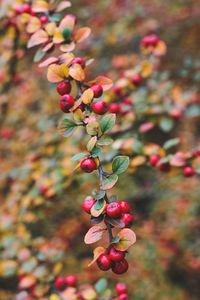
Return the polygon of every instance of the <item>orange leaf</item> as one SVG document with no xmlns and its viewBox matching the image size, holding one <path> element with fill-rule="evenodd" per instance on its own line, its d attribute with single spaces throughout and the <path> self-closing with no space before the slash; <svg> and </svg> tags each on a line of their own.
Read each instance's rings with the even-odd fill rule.
<svg viewBox="0 0 200 300">
<path fill-rule="evenodd" d="M 78 81 L 83 81 L 85 78 L 85 74 L 83 68 L 78 64 L 74 64 L 70 67 L 69 74 L 73 79 L 74 79 Z"/>
<path fill-rule="evenodd" d="M 41 25 L 41 23 L 39 19 L 39 18 L 32 16 L 29 21 L 27 26 L 26 29 L 28 33 L 33 33 L 40 29 Z"/>
<path fill-rule="evenodd" d="M 93 80 L 87 83 L 88 85 L 92 85 L 96 84 L 101 85 L 104 91 L 108 90 L 112 87 L 113 83 L 112 80 L 107 77 L 103 76 L 99 76 L 97 77 Z"/>
<path fill-rule="evenodd" d="M 95 209 L 95 205 L 93 205 L 90 211 L 92 216 L 95 217 L 99 217 L 104 211 L 106 207 L 106 202 L 104 199 L 104 203 L 101 209 L 98 209 L 100 210 Z"/>
<path fill-rule="evenodd" d="M 83 42 L 90 34 L 91 33 L 91 29 L 88 27 L 85 27 L 78 29 L 75 34 L 74 38 L 77 43 Z"/>
<path fill-rule="evenodd" d="M 40 29 L 34 33 L 29 40 L 28 43 L 27 47 L 29 48 L 45 43 L 48 41 L 48 36 L 46 32 L 44 30 Z"/>
<path fill-rule="evenodd" d="M 118 243 L 113 244 L 115 249 L 119 250 L 120 251 L 124 251 L 128 250 L 130 246 L 134 244 L 136 241 L 136 236 L 134 232 L 131 229 L 127 228 L 123 228 L 118 234 L 118 236 L 120 239 Z"/>
<path fill-rule="evenodd" d="M 106 225 L 96 225 L 92 227 L 88 230 L 88 231 L 85 236 L 84 241 L 86 244 L 90 244 L 94 243 L 98 241 L 102 238 L 104 231 L 108 230 L 106 229 Z"/>
<path fill-rule="evenodd" d="M 94 97 L 94 92 L 90 89 L 88 89 L 84 91 L 81 97 L 84 104 L 90 104 L 92 101 Z"/>
<path fill-rule="evenodd" d="M 61 81 L 68 76 L 69 70 L 67 66 L 63 64 L 62 65 L 52 64 L 48 67 L 47 76 L 47 78 L 49 82 L 56 83 Z"/>
<path fill-rule="evenodd" d="M 99 256 L 105 252 L 105 248 L 103 247 L 98 247 L 94 249 L 93 254 L 93 260 L 89 263 L 88 267 L 90 267 L 93 263 L 97 262 L 96 261 L 99 257 Z"/>
</svg>

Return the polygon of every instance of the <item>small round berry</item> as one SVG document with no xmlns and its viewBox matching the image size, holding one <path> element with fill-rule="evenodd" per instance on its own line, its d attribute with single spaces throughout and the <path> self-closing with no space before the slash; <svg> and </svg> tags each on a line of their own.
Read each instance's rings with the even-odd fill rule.
<svg viewBox="0 0 200 300">
<path fill-rule="evenodd" d="M 62 96 L 66 94 L 69 94 L 71 91 L 71 85 L 70 83 L 66 81 L 64 81 L 60 82 L 57 86 L 57 88 L 56 88 L 58 93 Z"/>
<path fill-rule="evenodd" d="M 105 114 L 106 113 L 108 108 L 107 109 L 107 105 L 104 101 L 100 100 L 100 101 L 95 102 L 92 104 L 92 108 L 95 113 L 101 115 Z"/>
<path fill-rule="evenodd" d="M 47 15 L 44 15 L 40 16 L 40 21 L 42 24 L 46 24 L 48 21 L 49 20 Z"/>
<path fill-rule="evenodd" d="M 182 112 L 177 110 L 174 110 L 170 112 L 170 116 L 176 120 L 177 120 L 181 119 L 182 115 Z"/>
<path fill-rule="evenodd" d="M 121 251 L 117 250 L 116 250 L 113 246 L 110 250 L 109 254 L 110 260 L 114 262 L 118 262 L 124 259 L 125 255 L 125 253 Z"/>
<path fill-rule="evenodd" d="M 132 78 L 132 80 L 131 80 L 133 84 L 137 86 L 142 82 L 142 78 L 141 75 L 137 74 L 135 74 Z"/>
<path fill-rule="evenodd" d="M 83 160 L 82 159 L 80 166 L 81 170 L 87 173 L 90 173 L 97 169 L 97 167 L 94 159 L 92 158 L 87 158 Z"/>
<path fill-rule="evenodd" d="M 121 207 L 119 202 L 112 202 L 108 204 L 107 203 L 106 209 L 106 213 L 109 217 L 116 218 L 117 218 L 121 216 Z"/>
<path fill-rule="evenodd" d="M 157 35 L 155 34 L 151 34 L 146 36 L 142 39 L 141 44 L 145 47 L 152 46 L 156 46 L 158 44 L 159 40 Z"/>
<path fill-rule="evenodd" d="M 115 287 L 115 289 L 118 295 L 123 294 L 127 292 L 127 288 L 126 284 L 122 283 L 117 283 Z"/>
<path fill-rule="evenodd" d="M 187 167 L 184 167 L 183 171 L 183 175 L 186 177 L 192 177 L 195 173 L 194 169 L 190 166 L 185 166 Z"/>
<path fill-rule="evenodd" d="M 94 97 L 97 98 L 101 97 L 103 93 L 103 89 L 101 85 L 94 85 L 89 88 L 92 89 L 93 93 L 94 93 Z"/>
<path fill-rule="evenodd" d="M 86 63 L 84 59 L 80 57 L 77 57 L 73 59 L 71 63 L 72 65 L 75 64 L 80 64 L 83 69 L 84 67 L 85 69 Z"/>
<path fill-rule="evenodd" d="M 125 292 L 124 294 L 119 295 L 119 300 L 128 300 L 129 297 L 128 296 Z"/>
<path fill-rule="evenodd" d="M 131 227 L 134 219 L 132 214 L 128 213 L 124 213 L 124 215 L 123 213 L 121 219 L 124 223 L 126 228 L 127 227 Z"/>
<path fill-rule="evenodd" d="M 74 275 L 69 275 L 64 278 L 65 283 L 68 287 L 72 287 L 76 286 L 77 282 L 77 277 Z"/>
<path fill-rule="evenodd" d="M 116 114 L 120 112 L 120 105 L 116 103 L 113 103 L 109 104 L 109 105 L 108 109 L 110 113 L 116 113 Z"/>
<path fill-rule="evenodd" d="M 54 284 L 56 288 L 56 289 L 61 290 L 63 290 L 65 287 L 65 280 L 63 276 L 58 276 L 60 277 L 57 277 L 54 283 Z"/>
<path fill-rule="evenodd" d="M 158 163 L 156 166 L 158 170 L 162 172 L 166 172 L 170 171 L 170 165 L 167 161 L 166 163 Z"/>
<path fill-rule="evenodd" d="M 74 97 L 70 95 L 63 95 L 60 100 L 60 108 L 63 112 L 67 113 L 69 112 L 69 108 L 70 110 L 73 106 L 75 102 Z"/>
<path fill-rule="evenodd" d="M 124 104 L 128 105 L 132 105 L 133 103 L 132 104 L 132 99 L 128 97 L 126 97 L 123 101 Z"/>
<path fill-rule="evenodd" d="M 26 3 L 22 5 L 22 12 L 25 13 L 31 14 L 32 10 L 31 5 L 30 5 Z"/>
<path fill-rule="evenodd" d="M 90 211 L 93 206 L 95 202 L 95 199 L 90 196 L 88 197 L 86 197 L 83 202 L 82 204 L 82 208 L 86 213 L 90 214 Z"/>
<path fill-rule="evenodd" d="M 97 263 L 98 266 L 101 270 L 106 271 L 110 269 L 112 265 L 109 255 L 105 254 L 103 254 L 98 258 Z"/>
<path fill-rule="evenodd" d="M 120 204 L 121 208 L 121 212 L 124 213 L 129 213 L 131 209 L 129 203 L 125 201 L 121 201 Z"/>
<path fill-rule="evenodd" d="M 112 270 L 114 273 L 119 275 L 124 273 L 127 272 L 129 266 L 127 260 L 125 259 L 121 260 L 123 261 L 117 262 L 112 266 Z"/>
<path fill-rule="evenodd" d="M 156 166 L 160 159 L 160 156 L 155 154 L 154 154 L 150 157 L 149 162 L 151 166 Z"/>
</svg>

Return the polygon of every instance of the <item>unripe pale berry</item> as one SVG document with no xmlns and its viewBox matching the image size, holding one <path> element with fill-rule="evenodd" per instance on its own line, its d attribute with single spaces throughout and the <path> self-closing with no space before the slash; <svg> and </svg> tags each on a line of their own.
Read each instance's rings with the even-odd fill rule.
<svg viewBox="0 0 200 300">
<path fill-rule="evenodd" d="M 112 265 L 112 270 L 114 273 L 119 275 L 124 273 L 127 272 L 129 266 L 127 261 L 128 260 L 124 259 L 122 261 L 114 263 L 113 267 Z"/>
<path fill-rule="evenodd" d="M 103 254 L 98 258 L 97 263 L 97 264 L 101 270 L 106 271 L 110 269 L 112 265 L 109 255 Z"/>
<path fill-rule="evenodd" d="M 71 91 L 71 85 L 70 83 L 66 81 L 64 81 L 60 82 L 57 86 L 57 88 L 56 88 L 58 93 L 62 96 L 66 94 L 69 94 Z"/>
<path fill-rule="evenodd" d="M 121 208 L 121 212 L 124 213 L 129 213 L 131 209 L 130 210 L 130 206 L 129 203 L 125 201 L 121 201 L 120 204 Z"/>
<path fill-rule="evenodd" d="M 83 69 L 84 67 L 85 69 L 86 63 L 84 59 L 80 57 L 77 57 L 73 59 L 71 63 L 72 65 L 75 64 L 80 64 Z"/>
<path fill-rule="evenodd" d="M 113 246 L 110 250 L 109 254 L 110 260 L 114 262 L 118 262 L 124 259 L 125 255 L 125 253 L 121 251 L 116 250 Z"/>
<path fill-rule="evenodd" d="M 97 114 L 102 115 L 106 113 L 108 108 L 107 109 L 107 105 L 104 101 L 100 100 L 98 101 L 93 103 L 92 106 L 93 111 Z"/>
<path fill-rule="evenodd" d="M 121 216 L 121 207 L 119 202 L 112 202 L 108 204 L 107 203 L 106 210 L 106 214 L 109 216 L 113 218 L 117 218 Z"/>
<path fill-rule="evenodd" d="M 94 97 L 97 98 L 101 97 L 103 93 L 103 89 L 101 85 L 94 85 L 89 88 L 93 91 L 94 94 Z"/>
<path fill-rule="evenodd" d="M 156 166 L 159 160 L 160 160 L 160 156 L 155 154 L 151 156 L 149 160 L 149 162 L 152 166 Z"/>
<path fill-rule="evenodd" d="M 113 103 L 109 104 L 109 105 L 108 109 L 110 113 L 116 113 L 116 114 L 120 112 L 120 105 L 116 103 Z"/>
<path fill-rule="evenodd" d="M 115 287 L 115 289 L 118 295 L 123 294 L 127 292 L 127 288 L 126 284 L 122 283 L 117 283 Z"/>
<path fill-rule="evenodd" d="M 73 96 L 69 95 L 63 95 L 60 100 L 60 109 L 64 112 L 66 113 L 70 111 L 69 110 L 74 106 L 75 101 Z"/>
<path fill-rule="evenodd" d="M 68 287 L 72 287 L 76 286 L 77 282 L 77 277 L 74 275 L 69 275 L 64 278 L 65 283 Z"/>
<path fill-rule="evenodd" d="M 56 288 L 56 289 L 61 290 L 63 290 L 65 287 L 65 280 L 63 276 L 58 276 L 60 277 L 57 277 L 54 283 L 54 284 Z"/>
<path fill-rule="evenodd" d="M 89 196 L 90 197 L 86 197 L 83 202 L 82 205 L 83 210 L 87 213 L 90 214 L 90 211 L 93 206 L 95 202 L 95 199 Z"/>
<path fill-rule="evenodd" d="M 195 173 L 194 169 L 192 168 L 194 167 L 189 166 L 185 166 L 187 167 L 184 167 L 183 171 L 183 175 L 186 177 L 192 177 Z"/>
<path fill-rule="evenodd" d="M 121 220 L 124 222 L 126 228 L 127 227 L 131 227 L 133 222 L 133 218 L 134 219 L 132 214 L 128 213 L 124 213 L 126 214 L 122 214 Z"/>
<path fill-rule="evenodd" d="M 82 159 L 80 166 L 81 170 L 87 173 L 90 173 L 97 169 L 97 167 L 94 159 L 92 158 L 87 158 L 83 160 Z"/>
</svg>

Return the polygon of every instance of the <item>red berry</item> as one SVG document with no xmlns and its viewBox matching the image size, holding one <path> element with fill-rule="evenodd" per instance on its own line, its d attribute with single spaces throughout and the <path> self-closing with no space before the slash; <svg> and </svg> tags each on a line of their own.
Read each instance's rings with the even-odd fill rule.
<svg viewBox="0 0 200 300">
<path fill-rule="evenodd" d="M 119 202 L 112 202 L 108 204 L 107 203 L 106 210 L 107 215 L 113 218 L 117 218 L 121 216 L 121 207 Z"/>
<path fill-rule="evenodd" d="M 118 295 L 123 294 L 127 292 L 127 288 L 126 284 L 122 283 L 117 283 L 115 287 L 116 291 Z"/>
<path fill-rule="evenodd" d="M 120 112 L 120 105 L 116 103 L 113 103 L 109 104 L 109 105 L 108 109 L 110 113 L 116 113 L 116 114 Z"/>
<path fill-rule="evenodd" d="M 61 290 L 63 290 L 65 287 L 65 280 L 63 276 L 58 276 L 60 277 L 57 277 L 54 283 L 54 284 L 56 288 L 56 289 Z"/>
<path fill-rule="evenodd" d="M 128 300 L 129 297 L 128 296 L 125 292 L 123 295 L 122 293 L 119 297 L 119 300 Z"/>
<path fill-rule="evenodd" d="M 152 46 L 156 46 L 158 44 L 159 40 L 157 35 L 155 34 L 151 34 L 147 36 L 146 36 L 142 39 L 141 44 L 145 47 Z"/>
<path fill-rule="evenodd" d="M 84 200 L 82 204 L 82 208 L 86 213 L 90 214 L 90 211 L 95 202 L 94 198 L 93 198 L 89 196 L 88 198 L 87 196 Z"/>
<path fill-rule="evenodd" d="M 98 258 L 97 263 L 97 264 L 101 270 L 106 271 L 110 269 L 112 265 L 111 262 L 109 255 L 103 254 Z"/>
<path fill-rule="evenodd" d="M 31 6 L 28 4 L 26 3 L 22 5 L 22 12 L 25 13 L 31 14 L 32 10 Z"/>
<path fill-rule="evenodd" d="M 125 254 L 125 253 L 121 251 L 116 250 L 113 246 L 110 250 L 109 254 L 110 260 L 114 262 L 118 262 L 122 260 L 123 258 L 124 260 Z"/>
<path fill-rule="evenodd" d="M 170 112 L 170 116 L 174 118 L 175 120 L 179 120 L 182 116 L 182 112 L 177 110 L 174 110 Z"/>
<path fill-rule="evenodd" d="M 192 177 L 195 173 L 194 169 L 190 166 L 185 166 L 187 167 L 184 167 L 183 171 L 183 175 L 186 177 Z"/>
<path fill-rule="evenodd" d="M 77 57 L 73 59 L 71 63 L 72 65 L 75 64 L 80 64 L 82 68 L 85 68 L 86 64 L 84 59 L 79 57 Z"/>
<path fill-rule="evenodd" d="M 124 105 L 125 104 L 128 105 L 132 105 L 132 99 L 127 97 L 123 100 Z"/>
<path fill-rule="evenodd" d="M 133 222 L 133 218 L 134 219 L 132 214 L 128 213 L 124 213 L 124 215 L 123 213 L 121 219 L 124 223 L 126 228 L 127 227 L 131 227 Z"/>
<path fill-rule="evenodd" d="M 74 275 L 69 275 L 64 278 L 65 283 L 68 287 L 72 287 L 76 286 L 77 282 L 77 277 Z"/>
<path fill-rule="evenodd" d="M 160 160 L 160 156 L 155 154 L 151 156 L 149 160 L 149 162 L 152 166 L 156 166 L 159 160 Z"/>
<path fill-rule="evenodd" d="M 125 201 L 121 201 L 120 204 L 122 213 L 129 213 L 131 209 L 129 203 Z"/>
<path fill-rule="evenodd" d="M 126 272 L 127 272 L 129 265 L 128 267 L 128 263 L 126 259 L 121 260 L 123 261 L 117 262 L 112 266 L 112 271 L 116 274 L 122 274 Z"/>
<path fill-rule="evenodd" d="M 66 113 L 69 112 L 69 109 L 72 108 L 75 102 L 74 97 L 73 97 L 70 95 L 63 95 L 60 100 L 60 109 L 64 112 Z"/>
<path fill-rule="evenodd" d="M 142 82 L 142 78 L 141 75 L 137 74 L 135 74 L 132 78 L 132 83 L 136 85 L 136 86 L 140 84 Z"/>
<path fill-rule="evenodd" d="M 66 81 L 63 81 L 59 83 L 56 89 L 57 89 L 57 92 L 62 96 L 66 94 L 69 94 L 71 91 L 71 85 L 70 83 Z"/>
<path fill-rule="evenodd" d="M 107 105 L 104 101 L 100 100 L 101 101 L 98 101 L 92 104 L 92 108 L 95 113 L 101 115 L 105 114 L 107 111 Z"/>
<path fill-rule="evenodd" d="M 164 172 L 168 172 L 170 169 L 170 165 L 167 161 L 166 163 L 159 163 L 156 165 L 159 171 Z"/>
<path fill-rule="evenodd" d="M 43 14 L 40 18 L 40 22 L 43 24 L 46 24 L 47 23 L 49 19 L 48 20 L 48 16 L 44 15 Z"/>
<path fill-rule="evenodd" d="M 87 158 L 83 160 L 82 159 L 80 166 L 81 170 L 87 173 L 90 173 L 97 169 L 97 167 L 94 159 L 92 158 Z"/>
<path fill-rule="evenodd" d="M 94 93 L 94 97 L 97 98 L 101 97 L 103 93 L 103 89 L 101 85 L 94 85 L 89 88 L 92 89 L 93 93 Z"/>
</svg>

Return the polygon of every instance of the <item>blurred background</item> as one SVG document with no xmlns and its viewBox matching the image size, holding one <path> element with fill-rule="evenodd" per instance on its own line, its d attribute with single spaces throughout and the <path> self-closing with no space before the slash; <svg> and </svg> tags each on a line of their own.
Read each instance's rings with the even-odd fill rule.
<svg viewBox="0 0 200 300">
<path fill-rule="evenodd" d="M 131 168 L 121 179 L 114 189 L 119 198 L 130 202 L 135 216 L 133 228 L 137 235 L 137 242 L 130 250 L 128 256 L 130 268 L 127 274 L 120 278 L 110 273 L 103 273 L 94 266 L 88 269 L 93 247 L 84 244 L 83 237 L 90 225 L 89 218 L 80 209 L 81 202 L 96 185 L 99 179 L 92 175 L 83 175 L 78 172 L 71 174 L 74 164 L 69 158 L 84 149 L 85 141 L 78 136 L 74 139 L 64 139 L 58 135 L 57 126 L 63 114 L 59 112 L 55 87 L 47 83 L 45 71 L 32 62 L 34 51 L 23 50 L 17 63 L 14 84 L 3 91 L 0 97 L 1 110 L 0 125 L 0 208 L 1 251 L 0 274 L 0 300 L 12 300 L 18 289 L 18 279 L 24 272 L 32 274 L 38 283 L 39 300 L 46 291 L 46 277 L 50 281 L 60 273 L 76 273 L 82 282 L 94 282 L 102 276 L 108 278 L 111 286 L 120 279 L 126 282 L 129 288 L 130 299 L 139 300 L 200 300 L 200 241 L 199 237 L 200 187 L 198 177 L 185 178 L 174 171 L 165 174 L 144 166 Z M 167 54 L 163 57 L 159 71 L 153 82 L 153 93 L 161 95 L 163 91 L 163 80 L 167 91 L 176 93 L 181 101 L 190 101 L 190 105 L 185 115 L 178 124 L 166 132 L 155 131 L 153 138 L 158 144 L 167 138 L 181 137 L 181 147 L 186 151 L 199 145 L 200 113 L 199 85 L 200 81 L 200 58 L 199 54 L 200 36 L 200 0 L 193 0 L 140 0 L 101 0 L 97 1 L 87 0 L 73 0 L 73 6 L 68 10 L 77 16 L 80 24 L 92 28 L 92 37 L 78 50 L 77 55 L 96 58 L 91 70 L 94 74 L 105 73 L 116 80 L 121 72 L 137 60 L 141 37 L 154 31 L 167 45 Z M 137 90 L 137 97 L 143 96 L 145 102 L 152 93 L 148 85 Z M 132 137 L 130 132 L 125 138 Z"/>
</svg>

